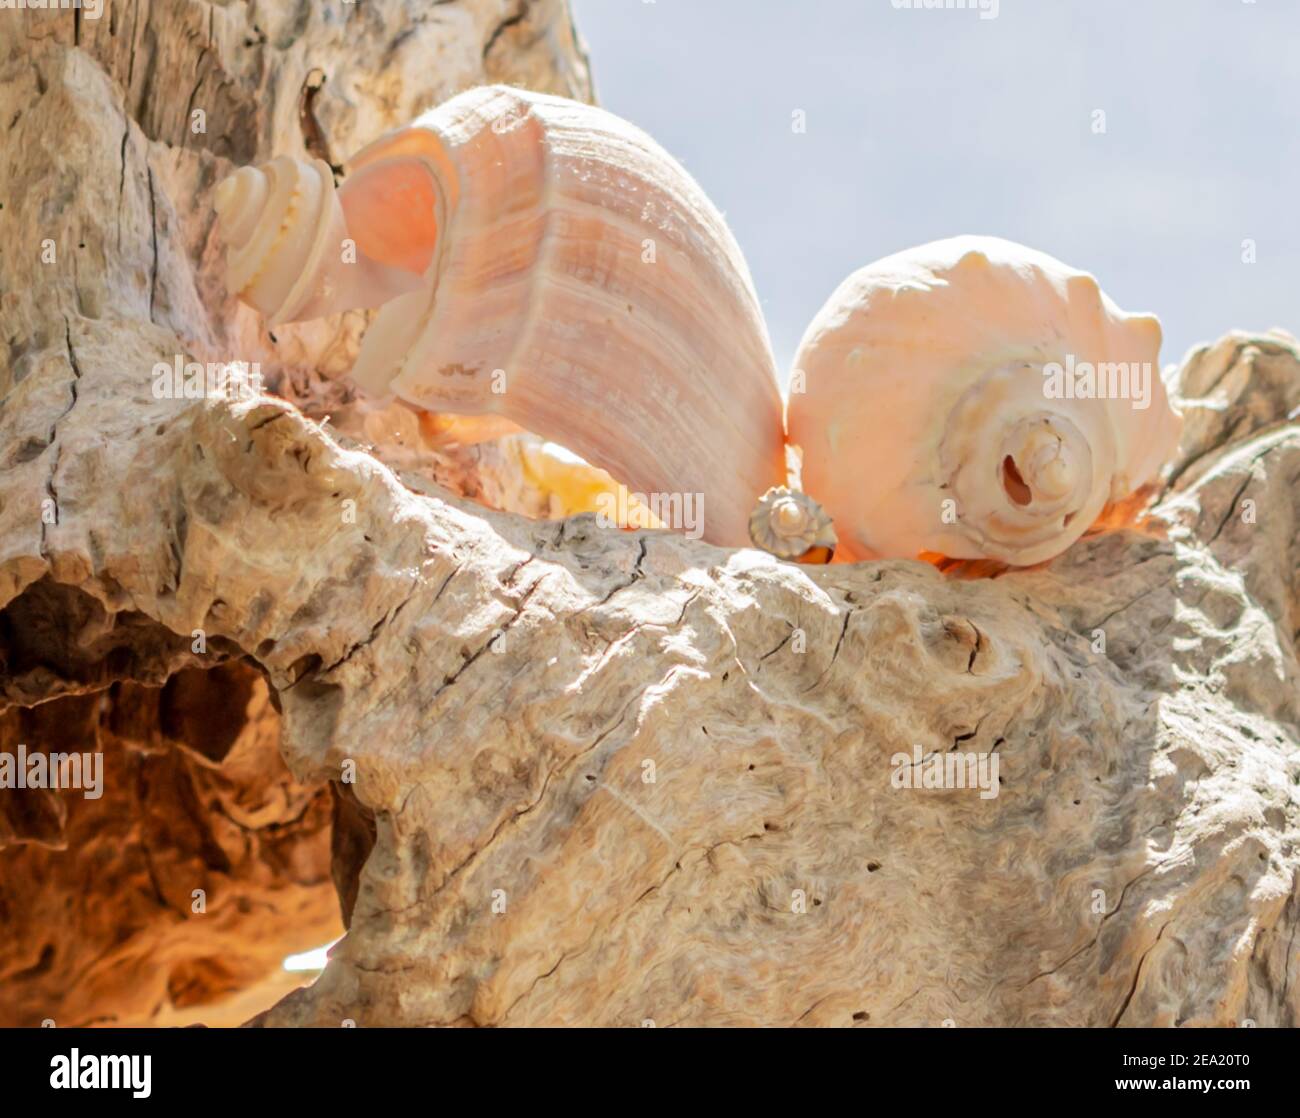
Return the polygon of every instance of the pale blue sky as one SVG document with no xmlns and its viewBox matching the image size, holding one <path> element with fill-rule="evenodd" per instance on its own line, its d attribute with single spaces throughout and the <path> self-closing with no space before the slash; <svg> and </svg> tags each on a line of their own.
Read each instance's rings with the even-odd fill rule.
<svg viewBox="0 0 1300 1118">
<path fill-rule="evenodd" d="M 1001 0 L 996 19 L 981 19 L 977 11 L 897 10 L 889 0 L 572 0 L 578 29 L 588 42 L 600 103 L 646 129 L 689 168 L 724 212 L 744 249 L 766 314 L 783 380 L 805 324 L 843 277 L 863 264 L 905 247 L 960 233 L 996 234 L 1031 245 L 1094 274 L 1121 307 L 1158 313 L 1165 327 L 1164 363 L 1231 328 L 1300 330 L 1300 0 Z M 1257 263 L 1242 263 L 1242 240 L 1256 241 Z M 792 132 L 792 112 L 806 112 L 807 133 Z M 1106 111 L 1106 134 L 1091 131 L 1096 108 Z"/>
</svg>

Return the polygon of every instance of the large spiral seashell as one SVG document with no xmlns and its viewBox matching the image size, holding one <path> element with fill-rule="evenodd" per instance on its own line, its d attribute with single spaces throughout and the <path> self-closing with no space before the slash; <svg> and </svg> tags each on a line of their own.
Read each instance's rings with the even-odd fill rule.
<svg viewBox="0 0 1300 1118">
<path fill-rule="evenodd" d="M 782 404 L 768 338 L 746 264 L 721 215 L 686 171 L 644 133 L 608 112 L 561 98 L 496 85 L 467 91 L 357 153 L 337 197 L 347 236 L 366 265 L 421 279 L 416 289 L 352 306 L 384 304 L 365 336 L 352 376 L 373 397 L 395 396 L 430 412 L 499 416 L 574 451 L 630 488 L 635 498 L 662 496 L 702 502 L 703 538 L 724 545 L 747 546 L 749 514 L 762 493 L 786 480 Z M 250 179 L 239 185 L 241 206 L 230 203 L 231 273 L 255 305 L 280 319 L 325 305 L 340 310 L 341 281 L 326 282 L 327 296 L 307 300 L 286 278 L 300 268 L 286 257 L 313 259 L 305 229 L 310 200 L 295 209 L 276 196 L 275 161 L 266 188 Z M 261 205 L 264 218 L 247 217 Z"/>
<path fill-rule="evenodd" d="M 918 557 L 987 558 L 1017 565 L 1031 565 L 1059 554 L 1086 531 L 1106 506 L 1152 480 L 1177 443 L 1182 420 L 1170 404 L 1157 364 L 1162 331 L 1154 316 L 1125 314 L 1101 292 L 1094 278 L 1039 252 L 993 237 L 957 237 L 890 256 L 853 274 L 836 291 L 808 328 L 797 354 L 788 411 L 790 441 L 803 449 L 803 487 L 826 507 L 840 536 L 839 558 Z"/>
</svg>

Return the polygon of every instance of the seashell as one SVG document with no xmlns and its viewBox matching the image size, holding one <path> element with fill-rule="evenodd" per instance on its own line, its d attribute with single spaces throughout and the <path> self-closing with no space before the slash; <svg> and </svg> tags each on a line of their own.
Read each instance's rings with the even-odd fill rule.
<svg viewBox="0 0 1300 1118">
<path fill-rule="evenodd" d="M 1121 500 L 1154 477 L 1177 444 L 1182 419 L 1170 404 L 1157 361 L 1162 334 L 1156 317 L 1123 312 L 1101 292 L 1094 278 L 1041 253 L 1001 239 L 969 236 L 940 241 L 888 257 L 853 274 L 837 289 L 806 331 L 798 352 L 788 409 L 789 437 L 803 452 L 803 484 L 827 509 L 841 537 L 840 559 L 941 556 L 1029 565 L 1056 556 L 1087 531 L 1109 502 Z"/>
<path fill-rule="evenodd" d="M 785 481 L 783 407 L 765 326 L 745 261 L 722 217 L 687 172 L 641 131 L 608 112 L 575 101 L 493 85 L 465 92 L 356 154 L 344 185 L 332 196 L 320 167 L 301 161 L 293 178 L 279 161 L 222 185 L 217 204 L 231 249 L 231 285 L 274 321 L 358 306 L 383 305 L 365 335 L 351 378 L 375 398 L 393 395 L 430 412 L 499 417 L 570 449 L 639 494 L 681 495 L 702 503 L 703 538 L 724 545 L 747 546 L 749 514 L 760 495 Z M 331 250 L 346 238 L 355 245 L 355 264 Z"/>
<path fill-rule="evenodd" d="M 752 512 L 749 524 L 750 539 L 755 545 L 781 558 L 791 559 L 810 558 L 820 562 L 829 562 L 838 542 L 830 518 L 816 501 L 800 491 L 781 486 L 768 489 Z"/>
</svg>

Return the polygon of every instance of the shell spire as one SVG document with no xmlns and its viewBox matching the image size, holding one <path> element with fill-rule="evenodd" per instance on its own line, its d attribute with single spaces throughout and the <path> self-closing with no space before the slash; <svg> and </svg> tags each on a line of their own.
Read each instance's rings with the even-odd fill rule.
<svg viewBox="0 0 1300 1118">
<path fill-rule="evenodd" d="M 227 287 L 264 314 L 271 325 L 319 317 L 344 309 L 373 307 L 419 287 L 419 273 L 388 266 L 356 252 L 347 234 L 345 217 L 334 189 L 332 172 L 324 162 L 280 157 L 261 167 L 244 167 L 218 185 L 214 204 L 227 246 Z"/>
</svg>

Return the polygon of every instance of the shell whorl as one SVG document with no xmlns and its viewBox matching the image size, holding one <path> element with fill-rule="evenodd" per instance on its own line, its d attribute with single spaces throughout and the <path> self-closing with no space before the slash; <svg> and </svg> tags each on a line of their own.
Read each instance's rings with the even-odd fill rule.
<svg viewBox="0 0 1300 1118">
<path fill-rule="evenodd" d="M 897 254 L 855 273 L 836 291 L 806 334 L 795 361 L 807 391 L 790 396 L 790 438 L 803 449 L 803 486 L 825 504 L 842 539 L 841 555 L 850 559 L 936 555 L 1029 565 L 1057 555 L 1082 535 L 1111 502 L 1152 478 L 1177 443 L 1181 420 L 1169 403 L 1159 370 L 1160 324 L 1150 316 L 1125 314 L 1102 293 L 1093 278 L 1038 252 L 996 238 L 962 237 Z M 1091 391 L 1065 374 L 1089 370 Z"/>
<path fill-rule="evenodd" d="M 321 265 L 330 224 L 333 189 L 332 171 L 321 160 L 309 161 L 280 157 L 260 167 L 243 167 L 218 185 L 214 203 L 227 247 L 228 287 L 242 299 L 257 307 L 274 324 L 291 320 L 307 305 Z"/>
<path fill-rule="evenodd" d="M 1028 564 L 1066 547 L 1096 519 L 1109 499 L 1119 460 L 1119 448 L 1104 408 L 1062 409 L 1044 399 L 1042 366 L 1034 361 L 992 369 L 968 387 L 943 423 L 934 474 L 940 491 L 953 504 L 947 509 L 968 550 L 977 554 L 953 557 L 988 558 Z"/>
<path fill-rule="evenodd" d="M 350 235 L 330 167 L 322 161 L 280 157 L 260 166 L 241 168 L 217 185 L 215 207 L 227 250 L 227 287 L 242 300 L 257 308 L 272 325 L 319 317 L 341 310 L 376 306 L 419 287 L 420 277 L 410 271 L 384 265 L 364 255 Z"/>
</svg>

